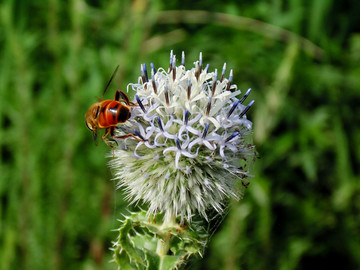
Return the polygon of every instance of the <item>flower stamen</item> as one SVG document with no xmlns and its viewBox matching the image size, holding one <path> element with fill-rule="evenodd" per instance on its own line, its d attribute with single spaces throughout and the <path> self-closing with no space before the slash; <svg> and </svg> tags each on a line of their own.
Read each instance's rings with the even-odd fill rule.
<svg viewBox="0 0 360 270">
<path fill-rule="evenodd" d="M 242 101 L 237 100 L 233 105 L 229 112 L 228 111 L 227 118 L 229 118 L 236 108 L 241 102 Z"/>
<path fill-rule="evenodd" d="M 184 119 L 184 124 L 187 125 L 188 125 L 189 113 L 189 111 L 187 110 L 185 110 Z"/>
<path fill-rule="evenodd" d="M 148 77 L 146 64 L 144 63 L 145 64 L 141 64 L 141 74 L 143 83 L 148 82 Z"/>
<path fill-rule="evenodd" d="M 232 83 L 233 79 L 233 71 L 231 68 L 228 81 L 227 85 L 226 90 L 230 90 L 230 87 Z"/>
<path fill-rule="evenodd" d="M 222 70 L 221 78 L 220 79 L 220 83 L 223 81 L 226 70 L 226 63 L 224 63 Z"/>
<path fill-rule="evenodd" d="M 250 109 L 253 104 L 254 104 L 255 100 L 252 100 L 245 108 L 240 114 L 239 117 L 242 118 L 246 112 Z"/>
<path fill-rule="evenodd" d="M 212 97 L 209 97 L 209 103 L 208 101 L 206 112 L 206 116 L 210 116 L 209 115 L 211 109 L 211 105 Z"/>
<path fill-rule="evenodd" d="M 249 95 L 252 89 L 250 88 L 249 88 L 240 101 L 241 105 Z"/>
<path fill-rule="evenodd" d="M 154 79 L 152 79 L 152 83 L 153 89 L 155 94 L 157 94 L 157 88 L 156 83 Z"/>
<path fill-rule="evenodd" d="M 169 97 L 168 89 L 168 86 L 166 84 L 164 93 L 167 106 L 171 105 L 170 104 Z"/>
<path fill-rule="evenodd" d="M 144 113 L 146 114 L 146 110 L 140 99 L 138 95 L 135 95 L 135 97 L 137 101 L 137 102 Z"/>
<path fill-rule="evenodd" d="M 231 140 L 240 134 L 239 131 L 235 131 L 234 133 L 225 139 L 225 143 L 229 142 Z"/>
<path fill-rule="evenodd" d="M 209 69 L 209 64 L 207 64 L 204 70 L 205 74 L 207 74 Z"/>
<path fill-rule="evenodd" d="M 177 137 L 175 141 L 176 143 L 176 147 L 177 145 L 178 150 L 182 150 L 179 139 Z"/>
<path fill-rule="evenodd" d="M 172 70 L 172 66 L 173 67 L 172 63 L 173 59 L 173 51 L 172 49 L 170 53 L 169 66 L 169 74 Z"/>
<path fill-rule="evenodd" d="M 151 61 L 150 65 L 151 67 L 151 77 L 153 78 L 156 73 L 156 70 L 154 65 Z"/>
<path fill-rule="evenodd" d="M 206 123 L 206 125 L 202 135 L 202 137 L 204 140 L 208 132 L 210 124 L 209 126 L 209 123 Z"/>
<path fill-rule="evenodd" d="M 217 70 L 215 70 L 215 73 L 212 80 L 213 80 L 212 83 L 212 96 L 214 96 L 215 91 L 217 83 L 218 76 L 217 75 Z"/>
<path fill-rule="evenodd" d="M 172 80 L 175 81 L 176 77 L 176 57 L 174 54 L 172 62 Z"/>
<path fill-rule="evenodd" d="M 187 89 L 187 99 L 190 100 L 191 96 L 191 88 L 192 84 L 191 86 L 191 81 L 189 78 L 187 81 L 187 86 L 188 84 Z"/>
<path fill-rule="evenodd" d="M 202 52 L 200 52 L 199 59 L 198 67 L 197 68 L 195 72 L 195 75 L 197 82 L 198 80 L 202 70 Z"/>
<path fill-rule="evenodd" d="M 158 124 L 161 131 L 164 132 L 164 130 L 162 124 L 161 119 L 159 116 L 155 119 L 157 119 Z"/>
</svg>

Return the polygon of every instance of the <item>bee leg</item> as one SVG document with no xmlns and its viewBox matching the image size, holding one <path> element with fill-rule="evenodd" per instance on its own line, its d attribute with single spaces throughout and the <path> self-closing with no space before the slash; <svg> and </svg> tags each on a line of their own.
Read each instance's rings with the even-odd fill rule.
<svg viewBox="0 0 360 270">
<path fill-rule="evenodd" d="M 133 134 L 130 133 L 125 135 L 119 136 L 115 136 L 112 138 L 120 139 L 124 139 L 130 137 L 130 136 L 134 138 L 139 141 L 145 141 L 142 139 L 137 137 Z"/>
<path fill-rule="evenodd" d="M 125 102 L 126 105 L 131 106 L 139 106 L 134 103 L 130 102 L 130 101 L 127 95 L 122 91 L 121 90 L 117 90 L 115 94 L 115 101 L 121 102 L 121 101 Z"/>
<path fill-rule="evenodd" d="M 110 135 L 112 137 L 111 135 L 112 131 L 111 132 L 112 127 L 107 129 L 106 130 L 106 131 L 102 137 L 105 143 L 112 148 L 113 154 L 113 159 L 114 157 L 114 145 L 109 142 L 115 142 L 116 145 L 118 145 L 117 141 L 113 139 L 111 139 L 107 136 Z"/>
<path fill-rule="evenodd" d="M 114 139 L 125 139 L 131 136 L 132 137 L 139 141 L 144 141 L 144 140 L 138 137 L 131 133 L 125 135 L 119 136 L 115 136 L 115 127 L 113 127 L 109 128 L 110 131 L 109 132 L 110 136 Z"/>
</svg>

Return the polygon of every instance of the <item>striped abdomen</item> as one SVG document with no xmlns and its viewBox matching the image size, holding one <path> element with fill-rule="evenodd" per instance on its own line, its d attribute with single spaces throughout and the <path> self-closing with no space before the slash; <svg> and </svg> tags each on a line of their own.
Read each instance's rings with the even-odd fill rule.
<svg viewBox="0 0 360 270">
<path fill-rule="evenodd" d="M 129 107 L 119 102 L 111 100 L 105 100 L 101 102 L 101 109 L 100 113 L 98 117 L 98 123 L 100 128 L 106 128 L 112 126 L 116 126 L 117 124 L 126 122 L 130 117 L 131 116 L 130 109 Z"/>
</svg>

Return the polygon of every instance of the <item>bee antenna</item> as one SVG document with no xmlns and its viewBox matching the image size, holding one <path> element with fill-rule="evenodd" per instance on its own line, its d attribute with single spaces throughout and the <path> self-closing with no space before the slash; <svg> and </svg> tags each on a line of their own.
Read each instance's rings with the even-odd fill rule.
<svg viewBox="0 0 360 270">
<path fill-rule="evenodd" d="M 104 97 L 104 96 L 108 89 L 110 84 L 111 84 L 112 81 L 119 67 L 119 65 L 118 65 L 112 75 L 106 86 L 106 87 L 103 93 L 102 97 Z"/>
</svg>

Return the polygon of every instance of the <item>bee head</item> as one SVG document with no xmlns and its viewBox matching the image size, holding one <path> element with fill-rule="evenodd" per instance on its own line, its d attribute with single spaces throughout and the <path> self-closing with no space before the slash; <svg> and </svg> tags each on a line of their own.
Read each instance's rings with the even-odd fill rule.
<svg viewBox="0 0 360 270">
<path fill-rule="evenodd" d="M 96 141 L 98 125 L 98 118 L 100 114 L 100 109 L 101 107 L 99 103 L 96 103 L 92 105 L 91 106 L 87 112 L 85 118 L 85 123 L 88 129 L 93 132 L 94 140 Z"/>
</svg>

